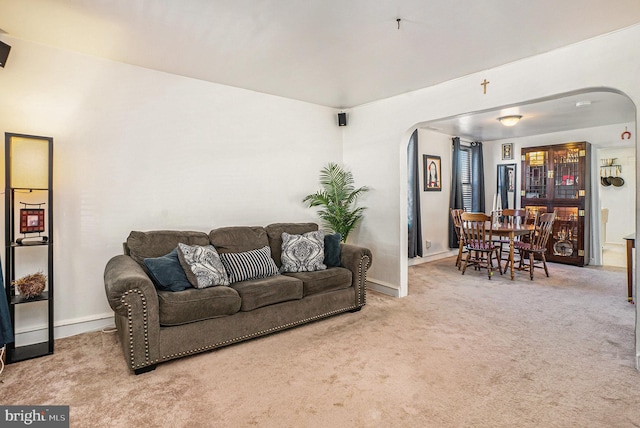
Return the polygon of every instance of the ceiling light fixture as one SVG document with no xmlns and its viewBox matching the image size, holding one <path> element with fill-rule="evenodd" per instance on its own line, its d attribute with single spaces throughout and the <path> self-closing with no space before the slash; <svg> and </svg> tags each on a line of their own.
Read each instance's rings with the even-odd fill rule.
<svg viewBox="0 0 640 428">
<path fill-rule="evenodd" d="M 521 115 L 510 115 L 508 116 L 504 116 L 497 119 L 498 120 L 505 126 L 506 126 L 510 127 L 515 125 L 519 122 L 522 117 Z"/>
</svg>

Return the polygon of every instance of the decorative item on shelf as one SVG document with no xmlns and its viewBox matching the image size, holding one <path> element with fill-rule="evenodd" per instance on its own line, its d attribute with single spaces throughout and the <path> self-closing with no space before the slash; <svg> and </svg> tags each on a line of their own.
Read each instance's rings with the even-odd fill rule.
<svg viewBox="0 0 640 428">
<path fill-rule="evenodd" d="M 571 242 L 563 239 L 563 240 L 558 241 L 554 244 L 553 248 L 554 250 L 554 254 L 557 255 L 565 257 L 571 256 L 573 253 L 573 246 Z"/>
<path fill-rule="evenodd" d="M 18 291 L 20 295 L 27 299 L 35 298 L 41 295 L 45 288 L 46 282 L 46 276 L 41 271 L 36 273 L 27 275 L 12 282 L 12 283 Z"/>
<path fill-rule="evenodd" d="M 19 202 L 25 207 L 20 210 L 20 233 L 23 234 L 23 237 L 16 239 L 16 244 L 21 245 L 44 243 L 48 242 L 48 237 L 41 234 L 45 231 L 45 210 L 41 207 L 46 203 L 31 204 L 23 202 Z M 33 234 L 37 232 L 37 236 L 27 236 L 27 234 Z"/>
</svg>

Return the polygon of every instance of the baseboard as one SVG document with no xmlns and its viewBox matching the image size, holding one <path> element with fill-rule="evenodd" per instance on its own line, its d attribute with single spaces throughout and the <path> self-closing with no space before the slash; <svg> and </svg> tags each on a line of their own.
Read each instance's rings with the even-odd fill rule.
<svg viewBox="0 0 640 428">
<path fill-rule="evenodd" d="M 451 250 L 442 252 L 435 254 L 430 255 L 426 255 L 422 257 L 417 257 L 408 259 L 408 266 L 412 266 L 421 264 L 433 261 L 435 261 L 454 256 L 457 256 L 459 250 Z"/>
<path fill-rule="evenodd" d="M 115 325 L 113 313 L 106 313 L 89 317 L 85 317 L 60 321 L 54 325 L 54 339 L 62 338 L 72 336 L 83 333 L 101 330 Z M 24 346 L 46 341 L 48 337 L 48 330 L 46 324 L 41 324 L 24 329 L 16 330 L 15 337 L 16 344 L 19 346 Z"/>
<path fill-rule="evenodd" d="M 381 281 L 373 279 L 368 279 L 367 284 L 367 289 L 369 289 L 393 297 L 399 297 L 399 289 L 388 283 Z"/>
</svg>

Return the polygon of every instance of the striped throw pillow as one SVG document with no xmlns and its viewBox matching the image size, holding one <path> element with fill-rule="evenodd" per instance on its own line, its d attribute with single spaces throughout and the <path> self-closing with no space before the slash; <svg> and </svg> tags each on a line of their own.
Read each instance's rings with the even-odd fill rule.
<svg viewBox="0 0 640 428">
<path fill-rule="evenodd" d="M 238 253 L 220 253 L 221 260 L 229 277 L 231 283 L 247 280 L 269 277 L 278 274 L 278 269 L 274 261 L 271 256 L 271 249 L 266 245 L 264 248 Z"/>
</svg>

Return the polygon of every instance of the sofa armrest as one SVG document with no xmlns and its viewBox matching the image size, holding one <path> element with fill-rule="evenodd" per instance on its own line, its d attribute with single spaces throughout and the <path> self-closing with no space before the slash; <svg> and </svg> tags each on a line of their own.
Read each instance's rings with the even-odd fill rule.
<svg viewBox="0 0 640 428">
<path fill-rule="evenodd" d="M 109 260 L 105 268 L 104 277 L 105 290 L 109 304 L 114 311 L 121 315 L 126 315 L 127 311 L 123 297 L 135 290 L 145 297 L 147 304 L 147 310 L 158 307 L 157 293 L 151 280 L 139 264 L 129 256 L 123 255 L 118 255 Z"/>
<path fill-rule="evenodd" d="M 128 255 L 118 255 L 109 260 L 105 268 L 104 277 L 105 290 L 109 304 L 115 313 L 116 323 L 121 343 L 131 369 L 139 370 L 143 367 L 154 365 L 159 357 L 159 337 L 160 331 L 158 298 L 156 290 L 151 280 L 138 263 Z"/>
<path fill-rule="evenodd" d="M 341 265 L 352 272 L 352 285 L 356 290 L 356 306 L 359 307 L 366 305 L 366 275 L 368 270 L 372 263 L 372 252 L 367 248 L 350 244 L 341 243 Z"/>
</svg>

